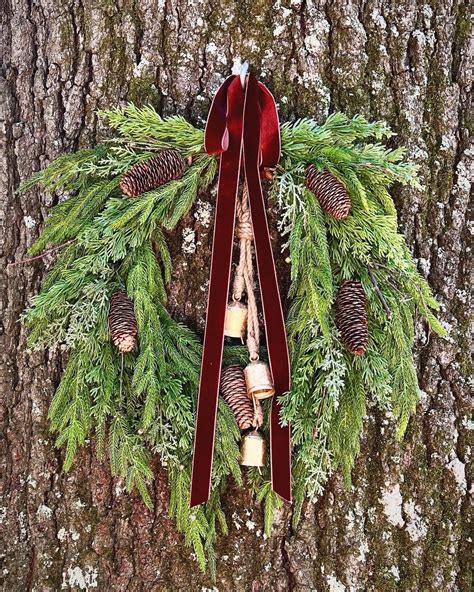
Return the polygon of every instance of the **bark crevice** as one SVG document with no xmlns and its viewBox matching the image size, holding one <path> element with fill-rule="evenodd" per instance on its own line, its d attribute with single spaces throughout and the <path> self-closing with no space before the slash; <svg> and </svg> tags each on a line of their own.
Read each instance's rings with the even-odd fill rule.
<svg viewBox="0 0 474 592">
<path fill-rule="evenodd" d="M 321 120 L 335 109 L 386 119 L 398 135 L 392 142 L 409 146 L 410 155 L 419 163 L 424 188 L 419 191 L 395 189 L 401 228 L 442 304 L 441 318 L 451 332 L 446 342 L 430 336 L 426 343 L 423 327 L 419 327 L 418 367 L 423 395 L 404 442 L 397 444 L 391 419 L 369 410 L 351 491 L 343 488 L 340 475 L 333 476 L 318 503 L 304 505 L 301 523 L 295 531 L 290 528 L 291 510 L 281 511 L 272 538 L 263 538 L 261 511 L 246 491 L 231 487 L 224 498 L 231 533 L 221 538 L 217 552 L 217 583 L 201 573 L 166 513 L 168 494 L 164 471 L 156 465 L 155 512 L 147 512 L 137 496 L 125 494 L 122 482 L 112 479 L 106 463 L 95 459 L 93 445 L 82 450 L 70 474 L 61 473 L 62 456 L 48 430 L 47 409 L 62 366 L 58 356 L 26 352 L 26 333 L 17 320 L 28 300 L 37 292 L 47 261 L 8 269 L 2 288 L 3 320 L 1 382 L 4 484 L 2 517 L 8 550 L 4 563 L 4 579 L 9 590 L 193 590 L 313 590 L 335 592 L 415 590 L 469 590 L 472 585 L 468 547 L 469 491 L 473 483 L 469 470 L 468 326 L 469 266 L 467 218 L 472 157 L 469 151 L 468 94 L 471 81 L 467 3 L 456 0 L 377 2 L 242 2 L 121 0 L 117 2 L 24 0 L 6 5 L 1 43 L 5 66 L 0 79 L 3 93 L 2 135 L 5 145 L 0 173 L 4 262 L 20 260 L 39 232 L 48 208 L 61 197 L 32 191 L 21 197 L 14 193 L 20 182 L 62 153 L 92 144 L 103 133 L 94 110 L 130 100 L 153 103 L 164 115 L 177 112 L 202 123 L 217 85 L 238 61 L 247 59 L 276 96 L 282 119 L 310 116 Z M 171 240 L 175 265 L 169 301 L 174 314 L 202 330 L 212 227 L 203 227 L 191 214 L 177 229 Z M 196 230 L 200 244 L 193 258 L 182 252 L 182 230 L 188 226 Z M 212 203 L 212 194 L 199 197 Z"/>
</svg>

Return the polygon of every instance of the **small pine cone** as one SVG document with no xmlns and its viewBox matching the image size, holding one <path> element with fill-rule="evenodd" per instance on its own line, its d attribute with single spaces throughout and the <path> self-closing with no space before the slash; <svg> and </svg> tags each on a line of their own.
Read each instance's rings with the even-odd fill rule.
<svg viewBox="0 0 474 592">
<path fill-rule="evenodd" d="M 339 330 L 342 341 L 349 352 L 357 356 L 363 355 L 366 351 L 368 346 L 368 325 L 366 309 L 366 297 L 362 285 L 359 281 L 351 280 L 346 280 L 340 287 L 337 294 L 335 303 L 336 307 L 336 325 Z"/>
<path fill-rule="evenodd" d="M 241 367 L 237 365 L 226 366 L 222 371 L 220 387 L 222 396 L 232 410 L 238 425 L 241 430 L 245 430 L 251 427 L 259 427 L 263 422 L 263 413 L 260 402 L 257 400 L 253 401 L 248 398 L 246 385 L 243 371 Z"/>
<path fill-rule="evenodd" d="M 138 332 L 137 322 L 135 316 L 133 303 L 128 297 L 125 291 L 121 290 L 113 294 L 110 299 L 109 316 L 109 326 L 110 332 L 114 345 L 118 348 L 119 352 L 124 353 L 130 352 L 134 349 L 136 341 L 136 336 Z"/>
<path fill-rule="evenodd" d="M 329 214 L 336 219 L 339 220 L 346 218 L 351 208 L 351 200 L 348 192 L 345 186 L 329 171 L 318 171 L 314 165 L 311 164 L 306 167 L 305 174 L 305 184 L 314 194 L 320 203 L 321 207 Z"/>
<path fill-rule="evenodd" d="M 146 192 L 154 189 L 174 179 L 180 178 L 183 174 L 186 168 L 186 163 L 180 153 L 172 149 L 167 149 L 146 160 L 141 161 L 132 166 L 122 177 L 120 183 L 120 189 L 126 195 L 134 197 Z"/>
</svg>

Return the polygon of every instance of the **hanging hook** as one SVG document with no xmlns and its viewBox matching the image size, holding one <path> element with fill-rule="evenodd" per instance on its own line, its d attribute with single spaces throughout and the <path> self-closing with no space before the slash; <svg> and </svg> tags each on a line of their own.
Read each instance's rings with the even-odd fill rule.
<svg viewBox="0 0 474 592">
<path fill-rule="evenodd" d="M 240 78 L 243 90 L 245 87 L 246 82 L 246 78 L 249 68 L 249 64 L 246 60 L 241 66 L 240 71 Z"/>
</svg>

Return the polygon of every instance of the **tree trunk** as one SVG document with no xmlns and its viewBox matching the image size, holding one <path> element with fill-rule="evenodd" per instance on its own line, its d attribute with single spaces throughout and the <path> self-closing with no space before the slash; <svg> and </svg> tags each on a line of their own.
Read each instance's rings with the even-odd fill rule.
<svg viewBox="0 0 474 592">
<path fill-rule="evenodd" d="M 61 471 L 62 453 L 54 448 L 46 413 L 62 367 L 59 356 L 27 352 L 19 315 L 38 288 L 48 260 L 7 268 L 4 285 L 2 393 L 4 397 L 4 500 L 2 515 L 8 550 L 4 565 L 5 590 L 202 591 L 315 590 L 319 591 L 470 590 L 468 504 L 469 403 L 464 381 L 469 372 L 467 351 L 468 275 L 467 220 L 470 156 L 467 124 L 469 79 L 467 3 L 456 0 L 372 0 L 213 2 L 206 0 L 6 0 L 2 44 L 5 65 L 2 75 L 5 147 L 1 174 L 5 263 L 21 259 L 40 229 L 47 210 L 57 197 L 34 191 L 20 197 L 14 193 L 18 183 L 62 153 L 93 144 L 101 133 L 96 110 L 128 101 L 151 102 L 164 114 L 179 113 L 202 125 L 214 91 L 231 69 L 245 59 L 276 95 L 282 119 L 310 116 L 321 120 L 334 109 L 387 120 L 397 133 L 395 144 L 405 144 L 420 167 L 424 189 L 397 191 L 400 226 L 442 305 L 441 319 L 451 332 L 447 341 L 428 335 L 419 325 L 418 360 L 423 397 L 403 443 L 395 443 L 393 422 L 382 414 L 371 411 L 366 419 L 361 454 L 353 473 L 354 483 L 350 492 L 344 489 L 340 475 L 334 475 L 317 505 L 306 504 L 299 528 L 290 529 L 291 507 L 279 512 L 272 538 L 262 536 L 262 510 L 246 491 L 231 486 L 224 499 L 231 533 L 219 539 L 217 583 L 203 575 L 166 513 L 168 494 L 165 473 L 156 462 L 155 511 L 147 511 L 137 495 L 126 495 L 121 482 L 111 479 L 107 464 L 96 460 L 91 446 L 84 447 L 69 475 Z M 212 231 L 204 216 L 190 215 L 174 235 L 175 274 L 171 303 L 173 313 L 202 329 Z M 183 229 L 195 231 L 196 249 L 183 248 Z M 207 208 L 204 196 L 197 208 Z"/>
</svg>

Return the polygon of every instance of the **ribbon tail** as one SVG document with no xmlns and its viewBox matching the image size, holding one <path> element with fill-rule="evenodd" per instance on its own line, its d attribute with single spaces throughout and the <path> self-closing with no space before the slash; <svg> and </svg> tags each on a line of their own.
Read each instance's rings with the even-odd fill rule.
<svg viewBox="0 0 474 592">
<path fill-rule="evenodd" d="M 228 145 L 221 157 L 218 186 L 207 310 L 197 409 L 191 485 L 190 506 L 195 506 L 208 500 L 210 493 L 215 435 L 216 419 L 224 337 L 224 325 L 231 265 L 237 193 L 239 178 L 242 147 L 242 117 L 244 96 L 238 76 L 224 83 L 227 93 L 218 92 L 206 128 L 206 144 L 209 149 L 217 149 L 221 144 L 224 132 L 228 133 Z M 227 112 L 227 126 L 222 126 L 221 117 Z M 222 109 L 225 102 L 226 110 Z"/>
<path fill-rule="evenodd" d="M 264 317 L 270 366 L 275 386 L 275 395 L 272 403 L 271 418 L 271 469 L 273 490 L 286 500 L 291 501 L 291 468 L 290 427 L 280 425 L 279 416 L 280 405 L 277 397 L 290 390 L 291 383 L 289 357 L 283 311 L 281 302 L 264 201 L 259 172 L 260 126 L 259 86 L 255 77 L 251 74 L 248 79 L 247 90 L 244 111 L 244 161 L 246 180 L 248 189 L 253 229 L 258 273 Z M 274 136 L 274 130 L 267 130 L 267 136 Z"/>
<path fill-rule="evenodd" d="M 280 423 L 280 404 L 276 394 L 273 399 L 272 404 L 270 423 L 270 444 L 271 454 L 270 458 L 271 466 L 271 476 L 272 490 L 285 500 L 291 503 L 292 499 L 291 466 L 291 430 L 289 425 L 283 426 Z M 283 392 L 277 394 L 283 394 Z"/>
<path fill-rule="evenodd" d="M 275 387 L 275 395 L 272 404 L 270 426 L 272 489 L 285 499 L 291 501 L 291 471 L 290 428 L 281 426 L 279 419 L 280 404 L 277 397 L 290 389 L 290 371 L 284 319 L 279 292 L 260 178 L 260 160 L 263 166 L 275 166 L 279 160 L 280 148 L 278 117 L 274 100 L 269 91 L 250 73 L 244 93 L 238 76 L 230 76 L 218 91 L 211 107 L 205 131 L 205 145 L 207 153 L 221 153 L 208 300 L 196 419 L 190 505 L 194 506 L 209 500 L 211 484 L 218 396 L 223 350 L 224 326 L 230 275 L 237 194 L 241 163 L 243 157 L 253 227 L 257 265 L 266 330 L 270 365 Z"/>
</svg>

